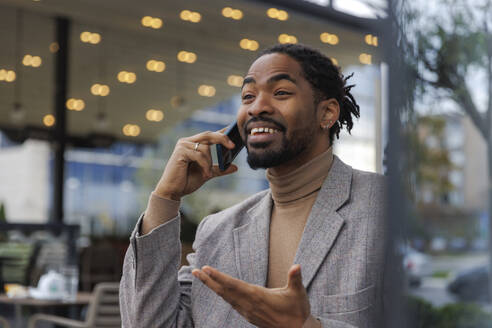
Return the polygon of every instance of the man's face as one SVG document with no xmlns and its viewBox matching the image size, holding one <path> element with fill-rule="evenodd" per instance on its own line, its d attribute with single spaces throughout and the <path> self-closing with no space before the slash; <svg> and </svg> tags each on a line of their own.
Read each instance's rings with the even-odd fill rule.
<svg viewBox="0 0 492 328">
<path fill-rule="evenodd" d="M 302 76 L 302 69 L 297 61 L 284 54 L 268 54 L 257 59 L 250 68 L 244 80 L 242 91 L 242 102 L 237 117 L 239 130 L 248 152 L 248 162 L 252 168 L 265 168 L 274 167 L 288 162 L 298 157 L 309 153 L 313 145 L 317 144 L 317 138 L 327 138 L 320 132 L 314 100 L 314 93 L 309 82 Z"/>
</svg>

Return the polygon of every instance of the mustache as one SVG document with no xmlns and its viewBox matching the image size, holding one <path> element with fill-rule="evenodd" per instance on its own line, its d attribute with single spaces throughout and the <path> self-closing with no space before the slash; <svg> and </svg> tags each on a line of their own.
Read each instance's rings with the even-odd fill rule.
<svg viewBox="0 0 492 328">
<path fill-rule="evenodd" d="M 253 117 L 249 120 L 248 120 L 244 126 L 244 135 L 247 136 L 248 134 L 248 132 L 247 132 L 249 124 L 257 122 L 267 122 L 271 123 L 276 126 L 277 129 L 283 132 L 283 131 L 287 130 L 286 129 L 282 124 L 278 122 L 273 119 L 266 117 Z"/>
</svg>

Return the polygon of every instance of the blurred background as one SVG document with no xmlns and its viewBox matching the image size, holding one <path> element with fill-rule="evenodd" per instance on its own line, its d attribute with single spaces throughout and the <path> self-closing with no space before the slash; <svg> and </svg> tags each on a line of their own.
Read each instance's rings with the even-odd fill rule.
<svg viewBox="0 0 492 328">
<path fill-rule="evenodd" d="M 387 175 L 390 185 L 388 222 L 395 236 L 391 248 L 396 255 L 392 274 L 400 276 L 393 287 L 403 292 L 398 297 L 408 327 L 491 327 L 489 248 L 490 164 L 492 160 L 492 97 L 492 1 L 438 0 L 425 1 L 347 0 L 182 1 L 0 0 L 0 283 L 37 287 L 41 276 L 50 270 L 59 271 L 68 265 L 77 267 L 77 290 L 91 295 L 98 283 L 119 281 L 128 238 L 178 139 L 203 131 L 220 129 L 235 121 L 243 75 L 262 49 L 277 43 L 304 43 L 320 50 L 338 64 L 345 75 L 352 74 L 353 93 L 362 110 L 351 135 L 342 133 L 334 148 L 335 154 L 355 168 Z M 210 181 L 201 190 L 182 201 L 184 252 L 189 251 L 197 225 L 205 215 L 221 210 L 269 186 L 263 170 L 250 170 L 243 151 L 237 158 L 238 173 Z M 46 312 L 87 321 L 87 307 L 94 299 L 69 306 L 20 304 L 0 296 L 0 312 L 12 325 L 22 327 L 33 313 Z"/>
</svg>

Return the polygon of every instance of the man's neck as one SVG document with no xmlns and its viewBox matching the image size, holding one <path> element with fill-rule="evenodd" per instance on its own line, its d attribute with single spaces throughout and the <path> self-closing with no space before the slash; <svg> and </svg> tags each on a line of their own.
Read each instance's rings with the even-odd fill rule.
<svg viewBox="0 0 492 328">
<path fill-rule="evenodd" d="M 332 149 L 330 148 L 308 162 L 285 175 L 277 175 L 270 169 L 267 170 L 266 175 L 269 181 L 272 192 L 272 197 L 276 204 L 284 204 L 301 199 L 320 189 L 329 171 L 333 161 Z"/>
<path fill-rule="evenodd" d="M 281 176 L 286 175 L 309 162 L 320 155 L 324 153 L 332 147 L 328 142 L 327 144 L 319 145 L 318 147 L 314 147 L 300 154 L 287 162 L 277 166 L 269 168 L 268 171 L 274 176 Z"/>
</svg>

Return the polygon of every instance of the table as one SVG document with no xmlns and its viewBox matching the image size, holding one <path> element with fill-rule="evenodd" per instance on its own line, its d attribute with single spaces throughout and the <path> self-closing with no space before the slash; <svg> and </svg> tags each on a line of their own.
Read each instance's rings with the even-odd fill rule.
<svg viewBox="0 0 492 328">
<path fill-rule="evenodd" d="M 43 308 L 50 309 L 57 307 L 63 307 L 77 305 L 86 305 L 90 303 L 94 297 L 92 293 L 88 292 L 78 292 L 77 297 L 74 301 L 54 300 L 46 300 L 30 298 L 31 297 L 23 298 L 10 298 L 5 294 L 0 294 L 0 303 L 13 305 L 15 310 L 15 323 L 16 327 L 24 327 L 23 323 L 22 312 L 22 307 L 39 307 Z"/>
</svg>

